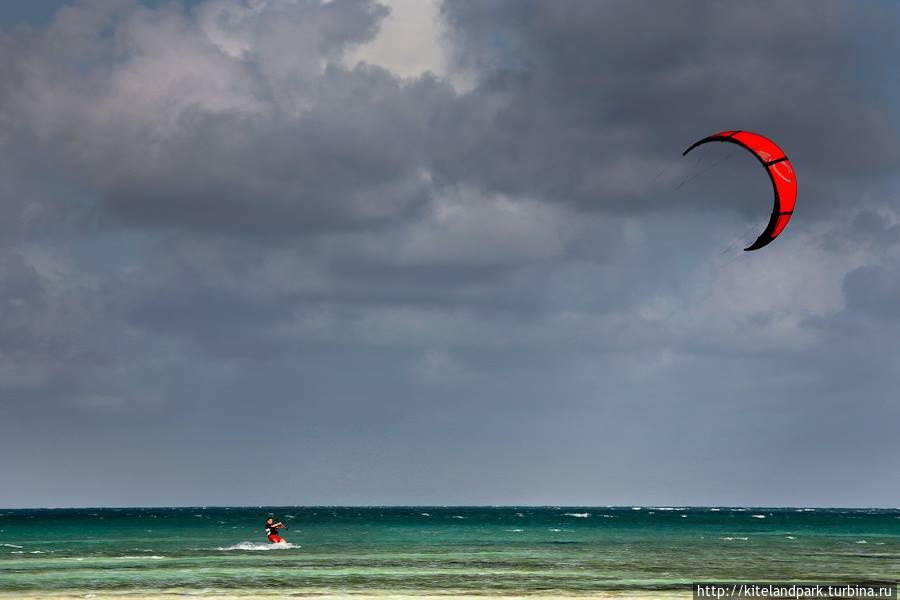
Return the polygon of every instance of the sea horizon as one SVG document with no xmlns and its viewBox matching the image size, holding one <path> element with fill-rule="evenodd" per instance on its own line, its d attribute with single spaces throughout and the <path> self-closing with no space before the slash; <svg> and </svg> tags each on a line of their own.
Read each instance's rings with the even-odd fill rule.
<svg viewBox="0 0 900 600">
<path fill-rule="evenodd" d="M 780 505 L 728 504 L 682 504 L 678 503 L 630 504 L 495 504 L 365 504 L 344 503 L 340 504 L 208 504 L 132 505 L 100 505 L 20 506 L 0 506 L 0 510 L 67 510 L 106 509 L 110 510 L 129 509 L 186 509 L 190 508 L 211 509 L 221 508 L 238 509 L 271 508 L 449 508 L 579 508 L 640 509 L 669 508 L 682 509 L 758 509 L 781 510 L 810 508 L 820 510 L 900 510 L 900 506 L 876 505 L 810 505 L 802 504 Z"/>
</svg>

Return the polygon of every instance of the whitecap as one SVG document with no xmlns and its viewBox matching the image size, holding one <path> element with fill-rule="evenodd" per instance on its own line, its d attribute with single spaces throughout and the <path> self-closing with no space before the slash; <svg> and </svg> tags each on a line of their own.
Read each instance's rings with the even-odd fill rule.
<svg viewBox="0 0 900 600">
<path fill-rule="evenodd" d="M 637 511 L 642 510 L 642 507 L 632 507 L 632 510 L 636 510 Z"/>
<path fill-rule="evenodd" d="M 521 529 L 509 529 L 504 531 L 513 532 L 522 532 L 525 530 Z"/>
<path fill-rule="evenodd" d="M 869 543 L 865 540 L 860 540 L 855 542 L 857 544 L 867 544 Z"/>
<path fill-rule="evenodd" d="M 688 515 L 686 514 L 681 514 L 680 516 L 683 518 L 687 518 Z"/>
<path fill-rule="evenodd" d="M 750 515 L 752 516 L 752 518 L 764 519 L 767 517 L 764 515 L 759 514 Z"/>
<path fill-rule="evenodd" d="M 13 544 L 3 543 L 5 544 L 0 544 L 0 546 L 12 548 L 18 548 L 20 549 L 24 547 L 22 546 Z"/>
<path fill-rule="evenodd" d="M 718 512 L 722 509 L 718 508 L 710 508 L 709 510 L 712 512 Z"/>
<path fill-rule="evenodd" d="M 552 528 L 548 530 L 552 532 L 560 532 L 563 530 L 556 528 Z"/>
<path fill-rule="evenodd" d="M 721 538 L 722 540 L 731 541 L 736 540 L 747 541 L 749 537 L 723 537 Z"/>
<path fill-rule="evenodd" d="M 424 512 L 419 514 L 422 516 L 430 517 L 431 515 L 430 513 L 426 513 Z"/>
<path fill-rule="evenodd" d="M 787 540 L 788 539 L 793 540 L 798 539 L 794 536 L 785 536 Z"/>
<path fill-rule="evenodd" d="M 459 519 L 465 519 L 466 517 L 458 515 L 454 515 L 450 518 Z"/>
<path fill-rule="evenodd" d="M 564 513 L 564 516 L 569 516 L 577 518 L 587 518 L 591 516 L 590 513 L 584 512 L 586 513 Z"/>
<path fill-rule="evenodd" d="M 246 541 L 227 547 L 219 547 L 218 550 L 223 551 L 233 551 L 237 550 L 244 551 L 262 551 L 277 550 L 294 548 L 298 548 L 301 546 L 286 542 L 278 543 L 257 543 Z"/>
</svg>

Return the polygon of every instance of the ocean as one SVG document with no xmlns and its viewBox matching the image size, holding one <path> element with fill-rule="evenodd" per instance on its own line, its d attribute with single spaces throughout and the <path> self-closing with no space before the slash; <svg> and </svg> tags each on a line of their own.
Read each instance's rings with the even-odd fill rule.
<svg viewBox="0 0 900 600">
<path fill-rule="evenodd" d="M 160 598 L 186 596 L 221 598 L 498 596 L 511 597 L 689 597 L 692 581 L 856 582 L 897 580 L 900 569 L 900 510 L 767 508 L 604 507 L 197 507 L 185 508 L 63 509 L 0 510 L 0 598 Z M 288 524 L 286 547 L 267 544 L 263 530 L 264 519 L 273 513 Z"/>
</svg>

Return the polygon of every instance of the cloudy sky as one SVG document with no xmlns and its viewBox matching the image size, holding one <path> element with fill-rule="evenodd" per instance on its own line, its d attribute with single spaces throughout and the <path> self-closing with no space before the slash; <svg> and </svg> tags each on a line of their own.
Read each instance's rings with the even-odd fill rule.
<svg viewBox="0 0 900 600">
<path fill-rule="evenodd" d="M 0 6 L 0 491 L 0 506 L 279 504 L 667 504 L 890 506 L 900 505 L 900 340 L 900 74 L 894 33 L 900 10 L 889 2 L 747 2 L 316 0 L 41 0 Z M 692 141 L 724 128 L 757 131 L 778 140 L 792 159 L 801 186 L 796 215 L 785 234 L 764 250 L 745 254 L 771 212 L 771 184 L 752 156 L 733 145 L 711 144 L 680 157 Z"/>
</svg>

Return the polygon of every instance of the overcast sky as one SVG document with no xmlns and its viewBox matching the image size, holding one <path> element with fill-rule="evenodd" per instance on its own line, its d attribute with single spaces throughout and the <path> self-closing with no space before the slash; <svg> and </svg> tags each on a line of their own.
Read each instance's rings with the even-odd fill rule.
<svg viewBox="0 0 900 600">
<path fill-rule="evenodd" d="M 326 504 L 630 504 L 900 506 L 900 196 L 898 8 L 893 2 L 748 2 L 316 0 L 39 1 L 0 7 L 0 501 L 0 506 Z M 771 185 L 755 158 L 736 146 L 710 143 L 681 158 L 692 141 L 727 128 L 756 131 L 774 138 L 788 152 L 800 181 L 797 211 L 785 234 L 760 252 L 741 252 L 763 229 L 772 206 Z"/>
</svg>

